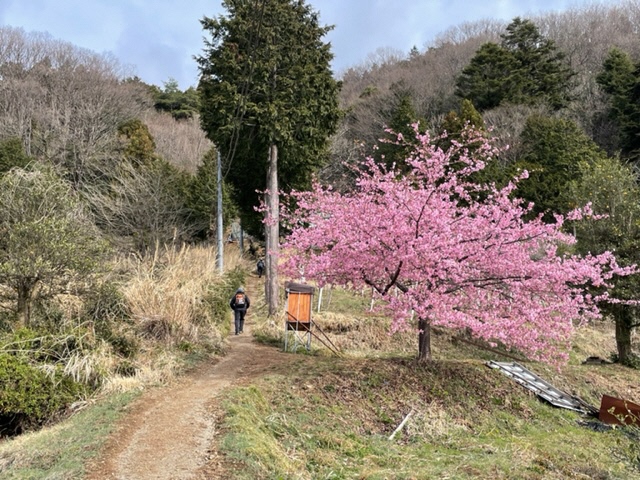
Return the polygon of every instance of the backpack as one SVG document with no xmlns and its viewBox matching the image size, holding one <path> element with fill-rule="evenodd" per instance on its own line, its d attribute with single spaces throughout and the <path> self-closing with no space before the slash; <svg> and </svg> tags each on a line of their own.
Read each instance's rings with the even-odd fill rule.
<svg viewBox="0 0 640 480">
<path fill-rule="evenodd" d="M 244 306 L 246 302 L 246 299 L 245 294 L 241 293 L 237 293 L 235 296 L 235 305 L 238 306 Z"/>
</svg>

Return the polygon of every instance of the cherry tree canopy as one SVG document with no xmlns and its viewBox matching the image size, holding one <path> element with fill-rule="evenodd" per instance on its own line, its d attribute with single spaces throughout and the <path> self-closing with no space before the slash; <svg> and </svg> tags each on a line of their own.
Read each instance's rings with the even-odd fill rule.
<svg viewBox="0 0 640 480">
<path fill-rule="evenodd" d="M 429 136 L 417 134 L 418 146 L 406 162 L 411 170 L 391 168 L 387 170 L 368 157 L 357 169 L 357 187 L 346 195 L 315 183 L 311 191 L 293 193 L 285 217 L 290 223 L 291 232 L 283 246 L 285 272 L 295 278 L 303 277 L 317 282 L 359 288 L 369 285 L 382 297 L 384 307 L 393 317 L 392 331 L 411 328 L 412 311 L 427 324 L 469 330 L 474 336 L 518 350 L 533 358 L 554 363 L 566 362 L 574 325 L 599 314 L 597 301 L 607 300 L 606 290 L 613 275 L 627 275 L 636 270 L 619 268 L 612 253 L 582 257 L 570 254 L 575 238 L 561 230 L 566 218 L 557 215 L 555 224 L 546 224 L 539 218 L 526 222 L 525 215 L 533 208 L 512 196 L 518 178 L 503 188 L 492 185 L 479 185 L 469 180 L 496 153 L 489 143 L 480 137 L 467 137 L 468 148 L 455 142 L 447 152 L 434 146 Z M 589 213 L 588 208 L 567 215 L 572 220 Z M 600 291 L 597 299 L 588 291 Z M 403 293 L 396 296 L 395 287 Z"/>
</svg>

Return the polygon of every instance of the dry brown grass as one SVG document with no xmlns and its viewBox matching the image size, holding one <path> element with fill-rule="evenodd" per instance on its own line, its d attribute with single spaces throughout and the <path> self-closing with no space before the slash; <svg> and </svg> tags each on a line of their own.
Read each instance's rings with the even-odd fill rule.
<svg viewBox="0 0 640 480">
<path fill-rule="evenodd" d="M 452 415 L 442 404 L 434 400 L 417 409 L 406 423 L 406 433 L 409 439 L 425 439 L 432 441 L 446 442 L 448 438 L 462 432 L 470 430 L 467 426 Z"/>
<path fill-rule="evenodd" d="M 352 312 L 343 313 L 335 310 L 341 308 L 337 302 L 356 302 L 360 305 L 369 303 L 368 297 L 363 300 L 361 294 L 339 289 L 334 289 L 332 302 L 326 302 L 329 294 L 325 294 L 325 300 L 320 312 L 317 311 L 317 298 L 314 299 L 312 318 L 315 325 L 314 334 L 321 338 L 326 343 L 335 345 L 339 351 L 352 357 L 369 357 L 378 355 L 383 356 L 412 353 L 417 349 L 417 333 L 412 331 L 390 334 L 390 319 L 368 312 L 366 308 L 357 308 Z M 260 309 L 264 302 L 263 296 L 257 297 L 256 308 L 251 307 L 262 314 L 255 317 L 254 334 L 271 342 L 284 343 L 284 324 L 285 320 L 284 301 L 282 311 L 276 318 L 266 318 L 266 310 Z M 329 349 L 316 337 L 312 335 L 311 346 L 313 351 L 323 354 L 330 354 Z M 254 301 L 252 296 L 252 306 Z"/>
<path fill-rule="evenodd" d="M 615 328 L 612 328 L 613 321 L 601 321 L 593 322 L 583 327 L 578 328 L 575 333 L 573 355 L 577 363 L 591 356 L 607 359 L 616 351 Z"/>
<path fill-rule="evenodd" d="M 319 327 L 342 352 L 349 351 L 352 356 L 371 356 L 372 351 L 385 355 L 403 352 L 413 352 L 416 347 L 415 332 L 407 332 L 390 334 L 390 321 L 383 317 L 367 314 L 354 315 L 337 313 L 325 311 L 315 314 L 314 321 Z"/>
<path fill-rule="evenodd" d="M 200 325 L 210 323 L 205 310 L 199 307 L 208 285 L 219 281 L 220 275 L 216 266 L 216 250 L 211 248 L 183 246 L 179 249 L 156 249 L 152 255 L 138 259 L 132 269 L 134 274 L 124 288 L 123 292 L 132 315 L 140 333 L 147 338 L 173 343 L 185 340 L 198 341 Z"/>
<path fill-rule="evenodd" d="M 180 364 L 177 359 L 176 356 L 167 351 L 162 351 L 158 353 L 152 352 L 142 355 L 138 362 L 136 362 L 136 373 L 132 376 L 111 375 L 105 378 L 100 388 L 101 394 L 109 395 L 115 393 L 122 393 L 141 389 L 149 385 L 160 385 L 168 383 L 174 379 L 180 368 Z"/>
<path fill-rule="evenodd" d="M 208 348 L 218 351 L 224 350 L 224 335 L 218 330 L 203 299 L 211 285 L 222 284 L 223 278 L 217 265 L 217 249 L 205 246 L 185 246 L 178 248 L 157 248 L 147 256 L 131 256 L 119 259 L 117 268 L 127 280 L 122 287 L 122 292 L 134 323 L 134 330 L 142 339 L 141 348 L 133 362 L 136 374 L 130 376 L 110 375 L 104 380 L 101 388 L 105 393 L 130 391 L 151 384 L 163 384 L 173 379 L 180 369 L 180 362 L 173 348 L 182 344 L 196 344 L 206 341 Z M 239 266 L 246 268 L 248 263 L 239 255 L 237 248 L 225 246 L 224 259 L 224 271 L 232 270 Z"/>
</svg>

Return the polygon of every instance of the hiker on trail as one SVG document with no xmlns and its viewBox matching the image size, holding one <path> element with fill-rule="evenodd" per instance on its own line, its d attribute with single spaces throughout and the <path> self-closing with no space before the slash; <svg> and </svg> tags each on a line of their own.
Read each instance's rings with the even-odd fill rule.
<svg viewBox="0 0 640 480">
<path fill-rule="evenodd" d="M 243 328 L 245 315 L 247 310 L 250 306 L 250 301 L 248 296 L 247 296 L 243 287 L 239 287 L 235 293 L 232 297 L 230 301 L 230 308 L 234 311 L 234 315 L 235 335 L 243 332 Z"/>
<path fill-rule="evenodd" d="M 263 260 L 264 259 L 260 258 L 257 263 L 256 268 L 259 278 L 261 278 L 261 277 L 264 272 L 265 265 Z"/>
</svg>

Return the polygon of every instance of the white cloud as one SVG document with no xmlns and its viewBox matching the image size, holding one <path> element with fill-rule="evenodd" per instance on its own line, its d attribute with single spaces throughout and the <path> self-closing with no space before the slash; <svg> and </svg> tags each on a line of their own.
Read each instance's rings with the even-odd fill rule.
<svg viewBox="0 0 640 480">
<path fill-rule="evenodd" d="M 170 78 L 175 78 L 183 89 L 197 83 L 198 70 L 192 56 L 202 54 L 204 33 L 199 22 L 203 16 L 215 17 L 223 12 L 221 3 L 201 0 L 0 0 L 0 21 L 5 25 L 23 28 L 27 31 L 47 31 L 54 37 L 100 53 L 110 51 L 125 64 L 135 65 L 136 72 L 144 81 L 158 85 Z M 510 21 L 513 17 L 539 13 L 543 11 L 565 9 L 569 6 L 566 0 L 394 0 L 307 0 L 319 12 L 322 25 L 333 24 L 336 28 L 325 38 L 332 43 L 335 70 L 339 71 L 362 62 L 379 48 L 390 47 L 407 54 L 414 45 L 421 49 L 439 34 L 451 27 L 466 22 L 490 18 Z M 574 0 L 571 5 L 591 4 L 593 0 Z"/>
</svg>

